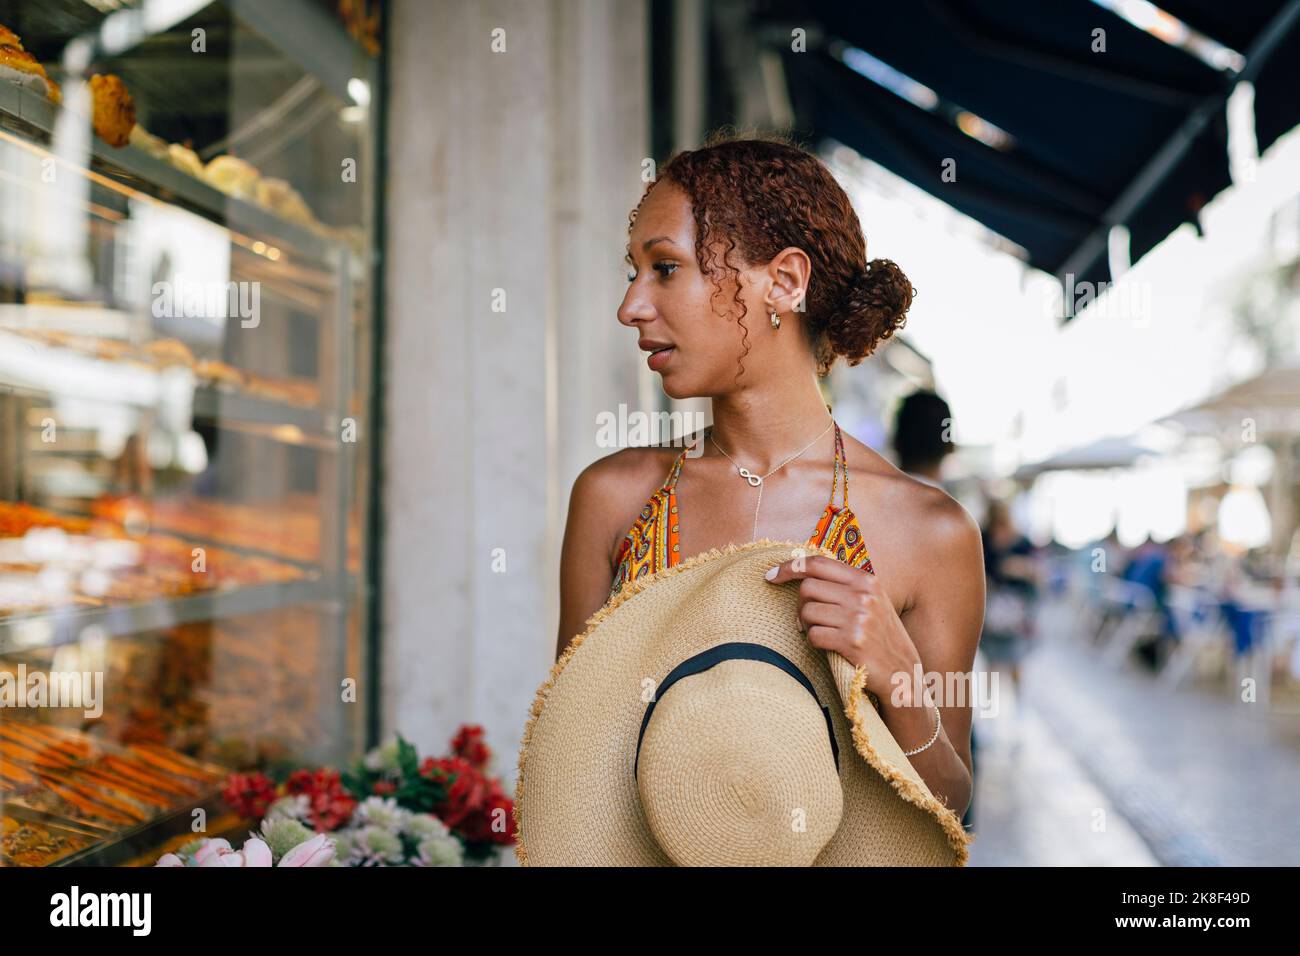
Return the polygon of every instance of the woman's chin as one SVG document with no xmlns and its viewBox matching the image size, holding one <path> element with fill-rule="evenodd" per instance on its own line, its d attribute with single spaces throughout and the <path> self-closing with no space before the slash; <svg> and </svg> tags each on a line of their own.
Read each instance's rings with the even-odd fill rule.
<svg viewBox="0 0 1300 956">
<path fill-rule="evenodd" d="M 688 387 L 681 381 L 680 376 L 669 375 L 661 376 L 661 385 L 664 392 L 668 397 L 678 400 L 695 397 L 696 391 Z"/>
</svg>

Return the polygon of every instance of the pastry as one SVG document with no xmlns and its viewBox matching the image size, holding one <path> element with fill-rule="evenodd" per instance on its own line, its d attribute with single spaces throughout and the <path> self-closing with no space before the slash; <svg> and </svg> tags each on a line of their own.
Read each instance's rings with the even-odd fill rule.
<svg viewBox="0 0 1300 956">
<path fill-rule="evenodd" d="M 72 830 L 19 820 L 7 814 L 0 817 L 0 865 L 41 866 L 52 863 L 90 844 L 93 839 Z"/>
<path fill-rule="evenodd" d="M 182 365 L 190 367 L 194 366 L 194 358 L 188 347 L 182 342 L 173 338 L 157 339 L 145 346 L 145 352 L 161 366 Z"/>
<path fill-rule="evenodd" d="M 168 158 L 172 165 L 196 178 L 202 179 L 204 172 L 202 161 L 194 151 L 180 144 L 173 143 L 168 146 Z"/>
<path fill-rule="evenodd" d="M 167 161 L 169 157 L 169 146 L 166 141 L 147 132 L 143 127 L 137 123 L 132 127 L 129 137 L 130 144 L 135 147 L 162 161 Z"/>
<path fill-rule="evenodd" d="M 0 46 L 0 76 L 36 92 L 57 103 L 61 95 L 56 84 L 50 80 L 41 64 L 17 42 L 3 42 Z M 11 38 L 16 41 L 18 37 L 6 29 L 4 38 Z"/>
<path fill-rule="evenodd" d="M 289 221 L 309 226 L 315 222 L 314 214 L 301 195 L 285 180 L 273 177 L 266 177 L 259 181 L 257 189 L 257 200 L 260 205 Z"/>
<path fill-rule="evenodd" d="M 200 379 L 218 384 L 223 384 L 241 387 L 245 384 L 245 376 L 243 372 L 225 363 L 215 360 L 200 360 L 194 366 L 195 375 Z"/>
<path fill-rule="evenodd" d="M 129 91 L 119 77 L 114 74 L 96 74 L 91 76 L 89 85 L 93 101 L 92 124 L 97 135 L 111 146 L 119 149 L 128 142 L 135 123 L 135 106 Z"/>
<path fill-rule="evenodd" d="M 221 155 L 211 160 L 204 171 L 204 176 L 211 185 L 227 194 L 250 200 L 256 200 L 260 175 L 256 168 L 246 161 L 231 155 Z"/>
</svg>

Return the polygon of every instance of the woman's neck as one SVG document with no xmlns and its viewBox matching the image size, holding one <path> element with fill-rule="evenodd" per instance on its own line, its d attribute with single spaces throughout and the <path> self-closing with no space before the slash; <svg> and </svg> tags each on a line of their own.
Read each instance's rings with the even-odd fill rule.
<svg viewBox="0 0 1300 956">
<path fill-rule="evenodd" d="M 753 389 L 735 396 L 730 395 L 712 398 L 712 438 L 731 458 L 760 475 L 765 474 L 791 455 L 797 453 L 820 435 L 830 444 L 834 440 L 828 435 L 822 435 L 833 420 L 814 381 L 806 388 L 764 394 Z M 712 443 L 706 443 L 703 454 L 719 454 Z"/>
</svg>

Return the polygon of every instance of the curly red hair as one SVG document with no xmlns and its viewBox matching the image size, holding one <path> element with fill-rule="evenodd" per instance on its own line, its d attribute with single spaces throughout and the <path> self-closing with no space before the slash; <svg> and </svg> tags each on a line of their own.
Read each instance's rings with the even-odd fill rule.
<svg viewBox="0 0 1300 956">
<path fill-rule="evenodd" d="M 808 256 L 812 267 L 804 308 L 819 375 L 825 377 L 840 356 L 854 367 L 903 325 L 916 290 L 895 262 L 885 259 L 867 260 L 863 229 L 848 197 L 822 161 L 791 141 L 772 135 L 739 137 L 720 132 L 710 137 L 700 148 L 677 152 L 645 190 L 641 203 L 660 181 L 669 180 L 687 192 L 696 226 L 696 257 L 702 271 L 714 281 L 717 296 L 722 294 L 724 276 L 732 286 L 748 354 L 748 332 L 733 251 L 746 268 L 768 263 L 785 247 L 800 247 Z M 629 214 L 629 233 L 640 206 Z"/>
</svg>

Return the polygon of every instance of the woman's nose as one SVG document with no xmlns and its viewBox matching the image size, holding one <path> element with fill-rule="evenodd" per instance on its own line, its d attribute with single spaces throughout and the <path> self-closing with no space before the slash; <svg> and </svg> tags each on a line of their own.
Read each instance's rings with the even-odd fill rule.
<svg viewBox="0 0 1300 956">
<path fill-rule="evenodd" d="M 655 314 L 653 307 L 646 297 L 639 289 L 637 283 L 633 282 L 628 288 L 617 314 L 620 323 L 630 327 L 636 320 L 647 320 L 653 318 Z"/>
</svg>

